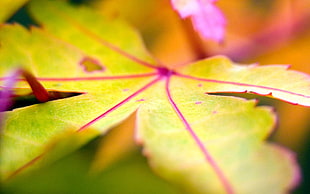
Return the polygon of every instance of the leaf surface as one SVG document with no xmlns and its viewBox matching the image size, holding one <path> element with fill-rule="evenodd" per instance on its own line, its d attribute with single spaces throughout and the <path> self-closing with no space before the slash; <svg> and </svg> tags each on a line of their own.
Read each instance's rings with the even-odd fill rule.
<svg viewBox="0 0 310 194">
<path fill-rule="evenodd" d="M 223 58 L 219 61 L 216 57 L 213 61 L 208 59 L 210 65 L 202 65 L 206 62 L 202 61 L 186 66 L 182 71 L 180 76 L 194 80 L 201 81 L 201 85 L 203 85 L 205 91 L 209 93 L 226 92 L 249 92 L 264 95 L 269 95 L 274 97 L 294 104 L 298 104 L 306 106 L 310 106 L 310 77 L 303 73 L 288 70 L 289 66 L 281 65 L 258 66 L 256 64 L 248 66 L 232 64 L 230 60 Z"/>
<path fill-rule="evenodd" d="M 123 22 L 107 19 L 89 9 L 82 7 L 74 7 L 58 1 L 38 1 L 31 1 L 31 11 L 35 18 L 44 25 L 44 29 L 33 28 L 30 32 L 18 25 L 5 25 L 1 27 L 0 34 L 1 48 L 0 52 L 1 74 L 5 75 L 9 69 L 22 67 L 33 73 L 48 91 L 65 91 L 81 93 L 81 95 L 13 110 L 5 113 L 6 122 L 1 133 L 1 177 L 5 179 L 39 164 L 40 160 L 51 161 L 76 148 L 100 133 L 104 133 L 113 126 L 121 122 L 137 110 L 136 129 L 137 142 L 143 143 L 145 153 L 149 158 L 151 165 L 160 176 L 181 185 L 185 184 L 187 190 L 202 193 L 285 193 L 297 184 L 299 173 L 294 157 L 289 151 L 274 145 L 263 143 L 273 129 L 275 121 L 274 115 L 268 107 L 255 107 L 255 102 L 233 97 L 217 96 L 207 93 L 230 92 L 253 92 L 264 95 L 270 94 L 279 99 L 293 103 L 309 106 L 309 76 L 293 71 L 287 70 L 285 66 L 244 66 L 235 64 L 224 57 L 215 57 L 174 69 L 169 69 L 152 58 L 145 49 L 139 36 L 134 30 Z M 15 89 L 17 94 L 28 91 L 30 86 L 21 78 Z"/>
<path fill-rule="evenodd" d="M 163 82 L 162 89 L 154 95 L 153 103 L 142 106 L 138 112 L 138 140 L 144 144 L 145 153 L 151 160 L 151 166 L 155 167 L 157 173 L 181 185 L 187 185 L 190 192 L 197 192 L 197 187 L 199 193 L 283 193 L 283 186 L 291 184 L 292 177 L 297 176 L 295 169 L 287 170 L 291 159 L 290 153 L 283 154 L 282 149 L 274 145 L 262 144 L 262 140 L 268 136 L 274 126 L 274 118 L 270 110 L 265 107 L 255 107 L 255 101 L 247 101 L 232 97 L 205 95 L 201 92 L 193 91 L 193 86 L 183 82 L 180 78 L 172 78 L 166 89 L 171 90 L 167 96 Z M 273 178 L 265 178 L 268 173 L 273 174 Z M 257 183 L 265 186 L 258 188 Z M 166 122 L 167 118 L 171 122 Z M 287 161 L 283 163 L 278 161 Z M 281 180 L 280 182 L 272 182 Z"/>
<path fill-rule="evenodd" d="M 7 0 L 1 0 L 0 5 L 0 21 L 1 23 L 5 21 L 11 16 L 15 13 L 14 12 L 24 5 L 28 0 L 17 0 L 13 1 Z"/>
</svg>

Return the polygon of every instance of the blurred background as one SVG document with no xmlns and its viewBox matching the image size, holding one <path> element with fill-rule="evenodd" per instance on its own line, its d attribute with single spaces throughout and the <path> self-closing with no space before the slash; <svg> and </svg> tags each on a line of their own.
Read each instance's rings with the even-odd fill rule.
<svg viewBox="0 0 310 194">
<path fill-rule="evenodd" d="M 180 65 L 215 55 L 226 55 L 237 63 L 246 64 L 258 63 L 262 65 L 275 64 L 290 64 L 292 69 L 310 74 L 310 0 L 241 0 L 237 1 L 219 0 L 217 4 L 224 14 L 227 20 L 227 29 L 225 39 L 221 44 L 208 40 L 204 40 L 193 29 L 190 19 L 181 20 L 178 15 L 172 8 L 169 0 L 74 0 L 73 3 L 92 7 L 108 17 L 117 18 L 122 18 L 130 23 L 140 31 L 148 49 L 159 61 L 170 66 Z M 140 147 L 135 145 L 133 140 L 134 126 L 133 122 L 135 118 L 133 116 L 124 123 L 112 130 L 107 135 L 97 138 L 79 150 L 49 166 L 43 168 L 17 178 L 6 184 L 1 186 L 0 193 L 163 193 L 181 193 L 183 192 L 153 174 L 147 164 L 147 160 L 142 156 Z M 305 107 L 293 105 L 264 97 L 246 94 L 241 96 L 247 98 L 256 98 L 260 100 L 260 105 L 274 106 L 279 118 L 276 130 L 268 140 L 287 147 L 296 153 L 303 175 L 303 180 L 293 193 L 298 194 L 310 193 L 310 109 Z M 0 21 L 12 23 L 17 22 L 27 26 L 36 25 L 27 12 L 27 0 L 17 0 L 13 2 L 9 0 L 1 0 L 0 7 Z"/>
</svg>

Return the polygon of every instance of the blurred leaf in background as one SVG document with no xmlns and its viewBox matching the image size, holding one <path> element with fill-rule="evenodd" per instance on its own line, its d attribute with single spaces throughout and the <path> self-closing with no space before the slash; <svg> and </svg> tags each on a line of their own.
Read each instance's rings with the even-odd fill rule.
<svg viewBox="0 0 310 194">
<path fill-rule="evenodd" d="M 60 193 L 91 194 L 102 193 L 100 194 L 122 193 L 131 194 L 144 193 L 157 194 L 155 193 L 168 194 L 176 194 L 181 192 L 152 173 L 147 164 L 146 159 L 141 156 L 140 152 L 137 148 L 126 157 L 105 169 L 102 173 L 94 175 L 89 175 L 89 170 L 94 156 L 94 152 L 99 144 L 99 139 L 95 139 L 86 146 L 51 165 L 45 167 L 35 171 L 30 174 L 21 176 L 6 184 L 1 186 L 0 193 L 15 194 L 23 194 L 27 193 L 36 194 L 53 194 Z"/>
</svg>

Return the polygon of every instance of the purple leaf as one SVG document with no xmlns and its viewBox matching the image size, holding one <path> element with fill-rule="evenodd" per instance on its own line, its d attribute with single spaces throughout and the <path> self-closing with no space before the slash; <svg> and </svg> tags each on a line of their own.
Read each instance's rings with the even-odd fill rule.
<svg viewBox="0 0 310 194">
<path fill-rule="evenodd" d="M 212 39 L 218 42 L 223 41 L 225 30 L 226 21 L 222 13 L 214 4 L 216 0 L 170 0 L 175 10 L 177 10 L 182 18 L 191 17 L 195 30 L 199 32 L 202 37 L 208 39 Z"/>
</svg>

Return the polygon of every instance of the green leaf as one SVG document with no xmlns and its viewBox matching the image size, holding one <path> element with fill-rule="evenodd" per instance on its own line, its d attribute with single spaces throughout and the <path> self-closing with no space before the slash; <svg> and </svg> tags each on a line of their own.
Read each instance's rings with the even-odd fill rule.
<svg viewBox="0 0 310 194">
<path fill-rule="evenodd" d="M 246 66 L 242 65 L 232 64 L 230 60 L 223 57 L 219 63 L 217 58 L 212 59 L 208 59 L 210 65 L 203 65 L 206 61 L 201 61 L 187 66 L 183 69 L 180 76 L 200 81 L 205 91 L 209 93 L 224 92 L 249 92 L 269 96 L 286 101 L 290 103 L 303 105 L 306 106 L 310 106 L 310 77 L 303 73 L 295 71 L 288 71 L 289 66 L 281 65 L 258 66 L 257 64 Z M 211 82 L 213 85 L 207 84 L 203 84 Z"/>
<path fill-rule="evenodd" d="M 286 66 L 246 66 L 235 64 L 224 57 L 215 57 L 174 69 L 169 69 L 152 58 L 145 49 L 139 35 L 124 22 L 105 18 L 84 7 L 74 7 L 59 1 L 45 1 L 33 0 L 31 4 L 31 13 L 45 29 L 33 28 L 29 31 L 18 25 L 3 25 L 0 30 L 0 73 L 4 76 L 10 69 L 22 67 L 33 73 L 48 91 L 76 92 L 82 95 L 47 102 L 17 109 L 5 113 L 6 122 L 1 133 L 1 152 L 0 167 L 2 179 L 7 179 L 29 169 L 57 159 L 121 122 L 137 110 L 136 128 L 137 142 L 143 143 L 145 153 L 149 159 L 152 168 L 161 176 L 173 182 L 184 186 L 188 191 L 202 193 L 285 193 L 298 184 L 299 171 L 293 153 L 276 145 L 263 142 L 271 132 L 275 124 L 275 116 L 269 108 L 255 106 L 255 101 L 231 97 L 212 95 L 221 92 L 252 92 L 273 97 L 296 104 L 310 106 L 310 77 L 298 72 L 287 70 Z M 16 94 L 23 94 L 30 90 L 25 80 L 21 79 L 15 89 Z"/>
<path fill-rule="evenodd" d="M 248 101 L 232 97 L 216 96 L 203 94 L 203 90 L 199 92 L 195 91 L 196 84 L 189 85 L 180 78 L 171 78 L 171 83 L 166 87 L 172 97 L 167 97 L 164 83 L 157 92 L 153 91 L 152 103 L 142 106 L 138 112 L 138 140 L 144 144 L 145 154 L 151 159 L 151 166 L 155 168 L 156 172 L 170 180 L 181 185 L 186 185 L 191 192 L 212 193 L 260 193 L 284 193 L 283 189 L 289 185 L 296 173 L 295 169 L 290 167 L 291 157 L 289 153 L 283 154 L 283 150 L 276 146 L 262 144 L 262 140 L 270 134 L 275 122 L 271 111 L 265 107 L 255 107 L 255 101 Z"/>
<path fill-rule="evenodd" d="M 173 194 L 179 193 L 176 188 L 154 175 L 147 165 L 147 161 L 137 152 L 132 153 L 128 156 L 107 169 L 101 174 L 89 176 L 89 168 L 93 155 L 93 150 L 95 142 L 91 142 L 90 146 L 84 146 L 85 148 L 80 149 L 58 161 L 51 165 L 46 166 L 31 173 L 17 178 L 7 183 L 1 184 L 1 193 L 30 193 L 35 194 L 76 193 L 80 194 L 89 193 L 100 193 L 104 194 L 111 193 L 126 193 L 130 194 L 139 193 L 150 193 Z"/>
</svg>

